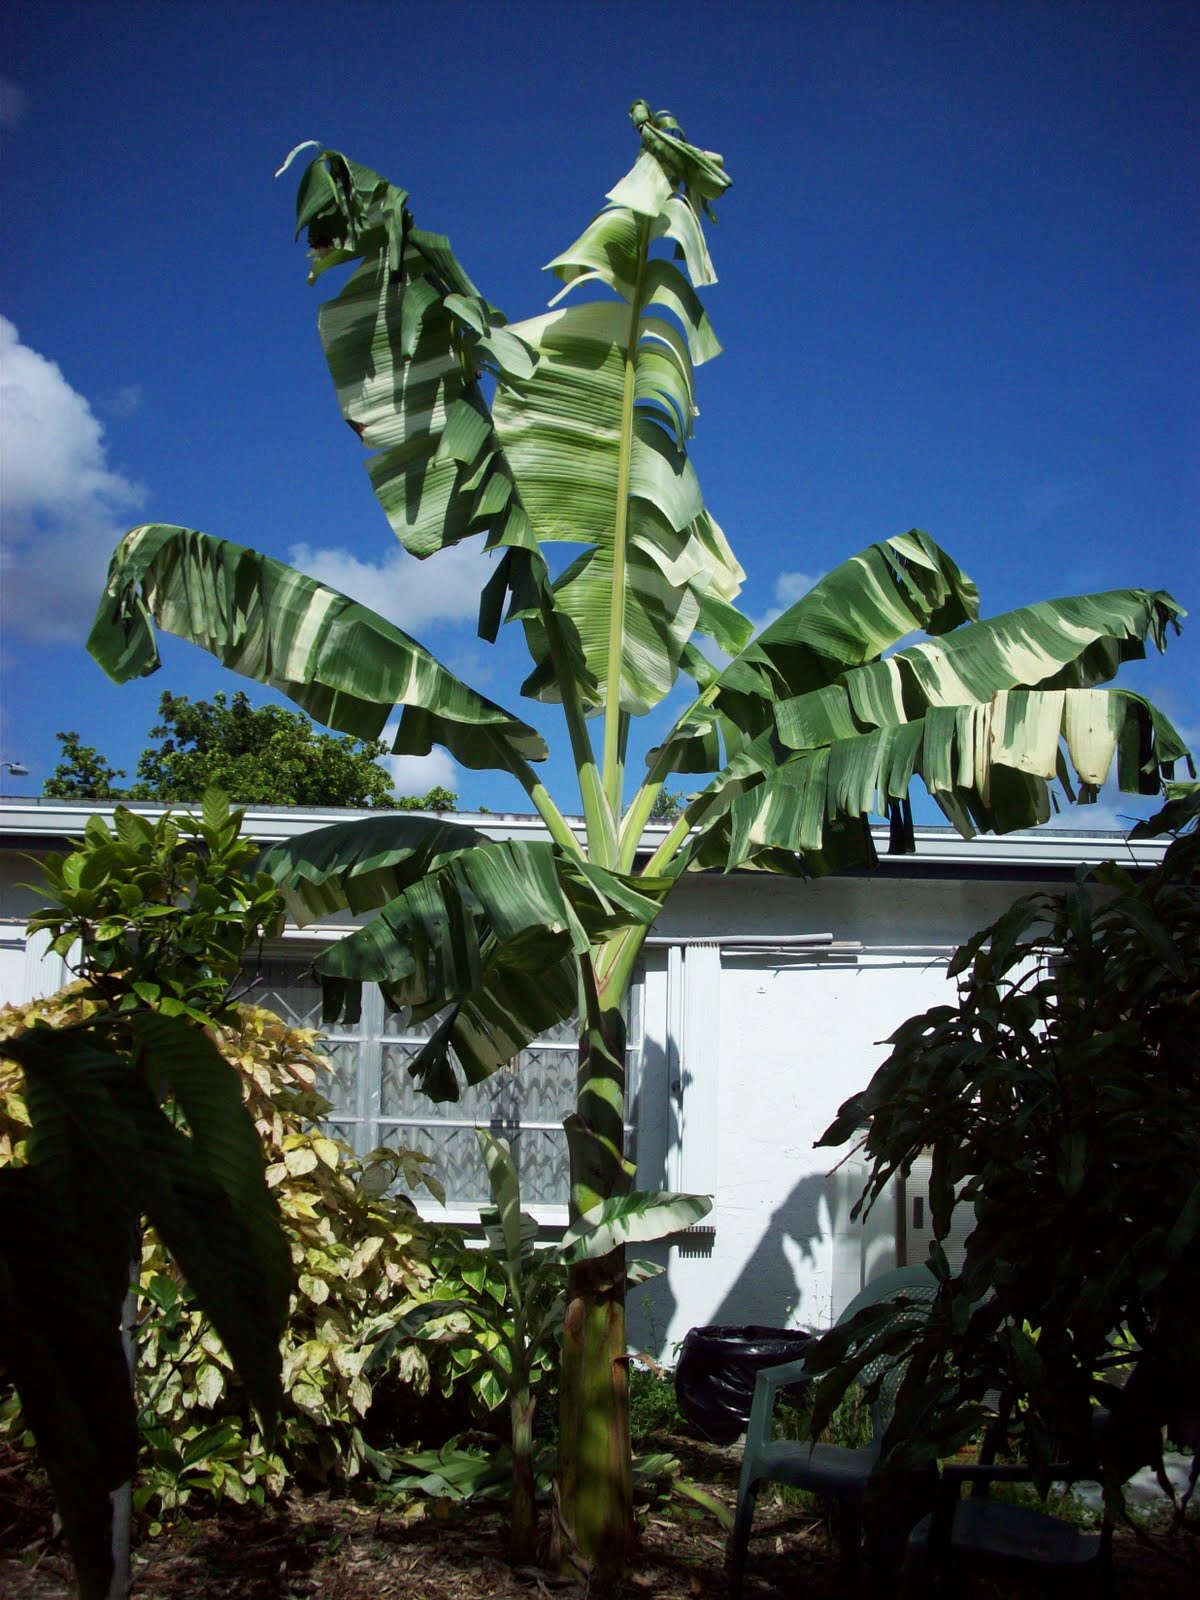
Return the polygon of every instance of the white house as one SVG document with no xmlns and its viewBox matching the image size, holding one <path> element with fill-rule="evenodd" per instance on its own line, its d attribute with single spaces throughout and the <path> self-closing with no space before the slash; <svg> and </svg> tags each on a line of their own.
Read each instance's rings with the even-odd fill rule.
<svg viewBox="0 0 1200 1600">
<path fill-rule="evenodd" d="M 864 1084 L 886 1053 L 880 1043 L 909 1015 L 954 996 L 944 969 L 953 949 L 1024 891 L 1069 882 L 1078 866 L 1112 858 L 1145 868 L 1162 859 L 1164 843 L 1128 844 L 1121 834 L 1052 830 L 965 842 L 947 828 L 919 829 L 915 856 L 885 857 L 874 871 L 807 883 L 758 873 L 690 874 L 676 887 L 647 947 L 631 1003 L 629 1128 L 641 1186 L 712 1194 L 715 1206 L 702 1227 L 637 1253 L 663 1260 L 669 1271 L 631 1295 L 631 1338 L 636 1347 L 670 1355 L 690 1326 L 715 1323 L 817 1326 L 829 1323 L 871 1275 L 927 1251 L 921 1183 L 879 1203 L 865 1226 L 849 1217 L 863 1180 L 861 1164 L 813 1145 L 844 1099 Z M 527 1206 L 549 1230 L 565 1223 L 566 1152 L 560 1124 L 574 1093 L 575 1041 L 570 1026 L 530 1047 L 516 1063 L 453 1105 L 433 1106 L 414 1090 L 404 1070 L 421 1036 L 370 992 L 360 1026 L 330 1029 L 329 1052 L 338 1070 L 328 1089 L 334 1131 L 362 1151 L 396 1141 L 434 1154 L 440 1165 L 452 1218 L 472 1218 L 486 1191 L 471 1130 L 477 1123 L 500 1128 L 515 1139 Z M 25 920 L 39 902 L 29 856 L 64 847 L 97 808 L 65 802 L 0 800 L 0 1001 L 16 1002 L 52 992 L 67 979 L 62 961 L 25 937 Z M 257 998 L 306 1026 L 319 1020 L 319 987 L 306 970 L 315 950 L 348 930 L 343 924 L 289 931 L 268 956 Z M 356 814 L 295 809 L 253 809 L 246 829 L 265 844 Z M 473 816 L 459 818 L 497 838 L 543 836 L 537 818 Z"/>
</svg>

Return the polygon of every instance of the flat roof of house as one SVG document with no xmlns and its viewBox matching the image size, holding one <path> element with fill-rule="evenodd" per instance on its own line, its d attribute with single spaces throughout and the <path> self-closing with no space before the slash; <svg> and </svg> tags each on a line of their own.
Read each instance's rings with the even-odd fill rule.
<svg viewBox="0 0 1200 1600">
<path fill-rule="evenodd" d="M 915 855 L 888 856 L 888 828 L 883 825 L 872 828 L 880 859 L 879 870 L 904 876 L 966 876 L 1059 877 L 1108 859 L 1145 870 L 1159 863 L 1169 842 L 1167 838 L 1130 842 L 1122 832 L 1057 826 L 965 840 L 950 826 L 917 826 Z M 82 834 L 88 818 L 95 813 L 111 820 L 116 803 L 0 797 L 0 848 L 56 848 Z M 398 811 L 249 805 L 245 809 L 245 832 L 266 844 L 283 841 L 331 824 L 375 817 L 425 815 Z M 476 828 L 496 840 L 548 838 L 546 827 L 537 815 L 454 812 L 447 819 Z M 188 807 L 133 801 L 128 808 L 151 818 Z M 651 824 L 643 832 L 641 851 L 651 851 L 666 836 L 669 824 Z M 582 827 L 581 819 L 567 819 Z"/>
</svg>

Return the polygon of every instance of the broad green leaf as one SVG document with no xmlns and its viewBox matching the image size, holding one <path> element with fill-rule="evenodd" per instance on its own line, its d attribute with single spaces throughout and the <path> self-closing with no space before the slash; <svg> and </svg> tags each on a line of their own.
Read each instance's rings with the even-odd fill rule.
<svg viewBox="0 0 1200 1600">
<path fill-rule="evenodd" d="M 635 1191 L 603 1202 L 583 1214 L 562 1237 L 561 1258 L 567 1263 L 599 1258 L 628 1243 L 644 1242 L 664 1237 L 692 1226 L 709 1213 L 713 1204 L 709 1197 L 678 1194 Z"/>
<path fill-rule="evenodd" d="M 694 473 L 682 451 L 694 409 L 691 363 L 686 348 L 670 325 L 653 316 L 631 325 L 629 307 L 611 302 L 595 302 L 558 310 L 517 327 L 539 356 L 531 378 L 504 384 L 495 401 L 496 426 L 537 538 L 589 546 L 554 584 L 554 606 L 570 618 L 595 685 L 589 697 L 596 707 L 608 698 L 612 676 L 609 660 L 615 560 L 624 565 L 624 641 L 619 694 L 622 708 L 638 714 L 658 703 L 674 684 L 683 650 L 700 620 L 702 603 L 709 594 L 730 609 L 744 574 L 705 509 Z M 555 690 L 546 672 L 532 677 L 526 690 L 549 698 Z M 634 360 L 635 408 L 631 414 L 625 388 L 626 357 Z M 623 504 L 624 538 L 619 550 L 615 540 L 622 483 L 628 483 Z"/>
<path fill-rule="evenodd" d="M 870 684 L 891 703 L 897 692 L 889 685 L 890 663 L 880 660 L 882 652 L 918 629 L 941 635 L 978 614 L 978 591 L 948 555 L 918 529 L 867 548 L 820 579 L 811 590 L 754 637 L 712 681 L 704 683 L 703 706 L 721 729 L 736 729 L 740 738 L 755 738 L 775 728 L 775 703 L 847 682 L 860 698 Z M 700 706 L 685 716 L 661 749 L 648 759 L 666 763 L 666 770 L 695 771 L 693 752 L 699 732 L 707 736 L 712 724 L 703 720 Z M 863 675 L 861 690 L 850 670 L 872 667 L 876 678 Z"/>
<path fill-rule="evenodd" d="M 624 929 L 650 926 L 668 888 L 667 880 L 625 877 L 581 861 L 547 842 L 494 841 L 462 825 L 419 818 L 372 818 L 315 831 L 269 851 L 264 861 L 300 920 L 380 908 L 380 915 L 328 949 L 316 963 L 326 989 L 326 1020 L 356 1015 L 361 983 L 378 982 L 391 1006 L 409 1006 L 422 1017 L 446 1013 L 410 1068 L 437 1100 L 458 1098 L 456 1064 L 473 1084 L 516 1055 L 535 1036 L 577 1009 L 575 964 L 595 943 Z"/>
<path fill-rule="evenodd" d="M 356 914 L 382 907 L 456 855 L 491 843 L 487 835 L 473 828 L 446 820 L 407 816 L 372 817 L 312 830 L 299 838 L 270 847 L 262 857 L 262 867 L 275 878 L 285 896 L 291 916 L 301 925 L 346 911 Z"/>
<path fill-rule="evenodd" d="M 132 529 L 115 553 L 87 647 L 117 683 L 154 672 L 160 663 L 154 632 L 155 625 L 200 645 L 233 669 L 283 693 L 329 727 L 367 739 L 378 736 L 397 707 L 406 708 L 393 749 L 406 752 L 423 739 L 437 738 L 461 764 L 471 767 L 512 767 L 545 757 L 545 744 L 534 730 L 458 680 L 415 641 L 365 607 L 277 561 L 230 542 L 180 527 L 155 524 Z M 414 735 L 405 727 L 409 707 L 418 722 Z"/>
<path fill-rule="evenodd" d="M 1048 820 L 1051 782 L 1065 775 L 1064 754 L 1074 761 L 1085 799 L 1102 780 L 1116 751 L 1121 787 L 1152 793 L 1187 751 L 1175 730 L 1151 704 L 1127 691 L 1093 689 L 1094 676 L 1115 671 L 1121 659 L 1142 654 L 1147 634 L 1162 644 L 1180 612 L 1168 595 L 1143 591 L 1117 591 L 1028 607 L 990 621 L 972 623 L 889 656 L 847 663 L 834 679 L 787 698 L 781 696 L 783 654 L 774 640 L 757 660 L 758 640 L 721 674 L 710 697 L 718 707 L 740 698 L 741 724 L 768 714 L 764 690 L 774 680 L 778 702 L 769 708 L 774 724 L 736 754 L 696 808 L 700 863 L 733 866 L 771 851 L 803 851 L 806 870 L 816 873 L 873 861 L 874 848 L 863 824 L 870 814 L 894 816 L 899 847 L 912 849 L 908 787 L 918 777 L 961 833 L 1010 831 Z M 794 606 L 788 628 L 793 640 L 813 637 L 824 622 L 824 607 L 817 607 L 813 634 L 805 630 L 811 595 Z M 875 606 L 876 623 L 858 638 L 863 654 L 903 622 L 897 611 L 885 629 Z M 812 658 L 794 652 L 787 663 L 794 676 L 815 677 Z M 684 725 L 679 748 L 684 757 L 695 738 Z M 835 653 L 853 655 L 844 632 Z M 844 591 L 839 615 L 854 616 Z M 954 704 L 953 694 L 982 697 Z M 1016 674 L 1024 672 L 1035 687 L 1024 687 Z"/>
<path fill-rule="evenodd" d="M 55 1183 L 37 1167 L 0 1169 L 0 1359 L 14 1384 L 52 1486 L 84 1600 L 105 1600 L 112 1571 L 110 1493 L 133 1476 L 138 1452 L 134 1408 L 119 1330 L 119 1305 L 86 1240 L 81 1237 Z M 104 1175 L 93 1169 L 93 1193 L 103 1202 Z M 129 1252 L 127 1233 L 116 1244 Z"/>
<path fill-rule="evenodd" d="M 93 1042 L 88 1029 L 33 1028 L 4 1048 L 25 1070 L 32 1118 L 47 1129 L 45 1140 L 31 1139 L 30 1160 L 58 1174 L 66 1154 L 89 1164 L 99 1197 L 113 1196 L 130 1218 L 148 1215 L 181 1268 L 230 1353 L 250 1397 L 269 1426 L 281 1401 L 278 1342 L 287 1301 L 279 1292 L 278 1258 L 266 1241 L 261 1205 L 225 1142 L 210 1125 L 198 1141 L 178 1130 L 160 1108 L 141 1071 Z M 163 1070 L 186 1077 L 201 1063 L 231 1072 L 201 1030 L 163 1018 L 142 1016 L 128 1026 L 148 1025 L 144 1044 L 146 1073 L 155 1076 L 157 1054 L 163 1055 Z M 206 1124 L 213 1108 L 192 1084 L 187 1095 Z M 175 1032 L 180 1028 L 192 1036 L 185 1046 Z M 220 1178 L 208 1163 L 215 1156 Z M 237 1116 L 247 1118 L 238 1098 Z"/>
<path fill-rule="evenodd" d="M 262 1147 L 253 1123 L 243 1106 L 239 1076 L 204 1033 L 191 1026 L 151 1013 L 134 1016 L 129 1023 L 151 1070 L 185 1116 L 192 1147 L 201 1165 L 226 1193 L 232 1209 L 252 1239 L 252 1254 L 261 1276 L 270 1319 L 266 1333 L 281 1332 L 286 1315 L 292 1275 L 289 1249 L 280 1225 L 277 1207 L 265 1184 Z"/>
<path fill-rule="evenodd" d="M 505 1256 L 511 1269 L 518 1271 L 522 1253 L 523 1235 L 518 1172 L 508 1143 L 484 1129 L 476 1128 L 476 1136 L 487 1173 L 492 1202 L 498 1215 Z"/>
</svg>

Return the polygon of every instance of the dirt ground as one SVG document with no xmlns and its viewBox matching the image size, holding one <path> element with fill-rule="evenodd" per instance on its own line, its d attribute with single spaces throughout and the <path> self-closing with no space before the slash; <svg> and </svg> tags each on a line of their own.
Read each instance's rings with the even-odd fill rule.
<svg viewBox="0 0 1200 1600">
<path fill-rule="evenodd" d="M 216 1514 L 183 1516 L 157 1538 L 145 1538 L 137 1544 L 132 1595 L 138 1600 L 435 1600 L 586 1600 L 588 1585 L 558 1579 L 538 1567 L 514 1569 L 505 1561 L 503 1519 L 498 1511 L 424 1503 L 397 1510 L 331 1496 L 294 1494 L 265 1512 L 226 1507 Z M 639 1560 L 618 1594 L 623 1600 L 694 1600 L 725 1595 L 724 1533 L 712 1514 L 676 1499 L 641 1513 Z M 745 1583 L 745 1600 L 801 1595 L 807 1600 L 842 1600 L 848 1591 L 821 1522 L 811 1514 L 764 1498 L 755 1525 Z M 65 1549 L 53 1535 L 48 1494 L 18 1462 L 0 1462 L 0 1595 L 6 1600 L 65 1600 L 74 1593 Z M 1118 1600 L 1181 1600 L 1195 1593 L 1200 1541 L 1193 1531 L 1159 1536 L 1145 1543 L 1123 1531 L 1114 1545 Z M 653 1444 L 680 1456 L 689 1475 L 704 1482 L 731 1508 L 736 1492 L 737 1452 L 716 1450 L 687 1439 L 664 1437 Z M 988 1600 L 1024 1595 L 1024 1590 L 987 1583 L 971 1592 Z"/>
</svg>

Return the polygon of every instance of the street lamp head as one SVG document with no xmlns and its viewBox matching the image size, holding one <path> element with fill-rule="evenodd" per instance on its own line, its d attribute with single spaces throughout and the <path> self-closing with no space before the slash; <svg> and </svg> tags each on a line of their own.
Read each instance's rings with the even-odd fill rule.
<svg viewBox="0 0 1200 1600">
<path fill-rule="evenodd" d="M 23 763 L 6 761 L 0 763 L 0 769 L 7 768 L 14 777 L 24 777 L 29 775 L 29 770 Z"/>
</svg>

